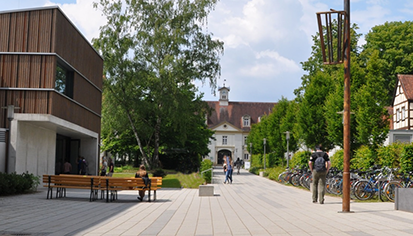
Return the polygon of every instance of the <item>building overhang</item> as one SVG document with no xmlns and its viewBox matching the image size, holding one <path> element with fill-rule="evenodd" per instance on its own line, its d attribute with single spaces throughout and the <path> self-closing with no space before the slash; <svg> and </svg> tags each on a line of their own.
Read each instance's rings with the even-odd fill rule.
<svg viewBox="0 0 413 236">
<path fill-rule="evenodd" d="M 58 134 L 70 137 L 73 139 L 77 139 L 92 138 L 99 139 L 99 133 L 94 132 L 85 128 L 52 115 L 44 114 L 32 114 L 14 113 L 14 120 L 21 122 L 29 123 L 29 124 L 50 130 L 54 131 Z"/>
</svg>

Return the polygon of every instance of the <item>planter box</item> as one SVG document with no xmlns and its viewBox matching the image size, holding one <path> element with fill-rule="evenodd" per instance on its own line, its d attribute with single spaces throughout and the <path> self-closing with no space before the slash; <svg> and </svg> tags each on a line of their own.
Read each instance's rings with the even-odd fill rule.
<svg viewBox="0 0 413 236">
<path fill-rule="evenodd" d="M 395 194 L 395 210 L 400 210 L 409 212 L 413 212 L 413 189 L 411 188 L 397 188 Z"/>
<path fill-rule="evenodd" d="M 214 196 L 214 186 L 210 185 L 200 185 L 199 188 L 199 196 Z"/>
</svg>

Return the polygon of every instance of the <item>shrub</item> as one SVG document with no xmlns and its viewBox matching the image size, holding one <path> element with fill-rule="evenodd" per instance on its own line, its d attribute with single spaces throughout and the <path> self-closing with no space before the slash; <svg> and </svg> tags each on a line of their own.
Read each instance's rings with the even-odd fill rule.
<svg viewBox="0 0 413 236">
<path fill-rule="evenodd" d="M 330 157 L 331 162 L 331 166 L 336 168 L 340 170 L 343 170 L 344 151 L 343 149 L 336 151 L 334 155 Z"/>
<path fill-rule="evenodd" d="M 202 172 L 204 171 L 212 168 L 213 165 L 211 160 L 207 159 L 204 159 L 201 163 L 200 172 L 201 172 L 204 179 L 206 183 L 211 183 L 212 175 L 212 171 L 210 171 Z"/>
<path fill-rule="evenodd" d="M 269 179 L 277 181 L 278 179 L 279 174 L 285 171 L 284 167 L 280 166 L 272 168 L 266 170 L 268 173 L 268 177 Z"/>
<path fill-rule="evenodd" d="M 166 173 L 163 169 L 156 169 L 152 171 L 153 178 L 154 177 L 160 177 L 164 178 L 167 174 Z"/>
<path fill-rule="evenodd" d="M 35 191 L 37 187 L 40 182 L 40 178 L 37 176 L 35 176 L 26 172 L 27 173 L 19 174 L 13 173 L 9 174 L 5 173 L 0 173 L 0 195 L 20 194 L 32 191 Z"/>
<path fill-rule="evenodd" d="M 400 160 L 400 165 L 401 171 L 407 173 L 411 171 L 413 171 L 413 165 L 412 161 L 413 157 L 413 145 L 407 145 L 403 147 Z"/>
<path fill-rule="evenodd" d="M 366 146 L 363 146 L 356 150 L 356 151 L 353 157 L 350 162 L 351 163 L 350 165 L 351 169 L 367 170 L 376 164 L 378 164 L 376 161 L 376 156 L 374 152 Z"/>
<path fill-rule="evenodd" d="M 399 168 L 400 166 L 400 160 L 403 147 L 407 145 L 405 144 L 397 142 L 395 143 L 390 144 L 392 145 L 380 147 L 377 152 L 378 159 L 379 165 L 394 168 Z"/>
<path fill-rule="evenodd" d="M 258 175 L 260 170 L 262 167 L 254 166 L 252 166 L 249 170 L 249 172 L 254 174 Z"/>
<path fill-rule="evenodd" d="M 289 164 L 290 165 L 289 168 L 298 166 L 300 168 L 308 168 L 308 163 L 310 155 L 311 157 L 311 152 L 307 151 L 298 151 L 300 152 L 296 152 L 292 157 Z"/>
</svg>

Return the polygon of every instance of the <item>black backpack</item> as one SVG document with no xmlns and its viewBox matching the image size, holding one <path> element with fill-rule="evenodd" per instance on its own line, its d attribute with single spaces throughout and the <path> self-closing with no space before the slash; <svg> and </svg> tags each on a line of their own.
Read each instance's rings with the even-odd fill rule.
<svg viewBox="0 0 413 236">
<path fill-rule="evenodd" d="M 314 162 L 314 169 L 317 171 L 326 171 L 325 162 L 326 162 L 324 158 L 324 152 L 315 152 L 315 154 L 317 157 L 315 161 Z"/>
</svg>

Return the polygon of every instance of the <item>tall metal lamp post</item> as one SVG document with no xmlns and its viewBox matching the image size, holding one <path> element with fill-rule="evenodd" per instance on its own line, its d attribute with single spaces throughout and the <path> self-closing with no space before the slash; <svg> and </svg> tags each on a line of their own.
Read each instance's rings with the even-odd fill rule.
<svg viewBox="0 0 413 236">
<path fill-rule="evenodd" d="M 289 145 L 290 133 L 291 132 L 287 131 L 284 133 L 286 134 L 287 146 L 287 169 L 289 169 L 289 158 L 290 160 L 289 153 Z"/>
<path fill-rule="evenodd" d="M 332 10 L 328 12 L 318 12 L 317 16 L 320 38 L 324 64 L 330 65 L 335 64 L 344 63 L 344 91 L 343 138 L 344 155 L 343 162 L 343 189 L 342 212 L 350 212 L 350 174 L 349 170 L 350 164 L 350 0 L 344 0 L 344 11 L 340 11 Z M 332 19 L 332 15 L 336 15 L 337 23 L 336 40 L 333 40 Z M 325 27 L 322 26 L 322 16 L 325 16 Z M 326 41 L 324 41 L 324 36 L 326 37 Z M 337 45 L 333 44 L 337 41 Z"/>
<path fill-rule="evenodd" d="M 251 155 L 250 160 L 252 157 L 252 143 L 249 143 L 250 147 L 250 157 Z"/>
<path fill-rule="evenodd" d="M 263 139 L 264 149 L 264 171 L 266 168 L 266 138 Z"/>
</svg>

